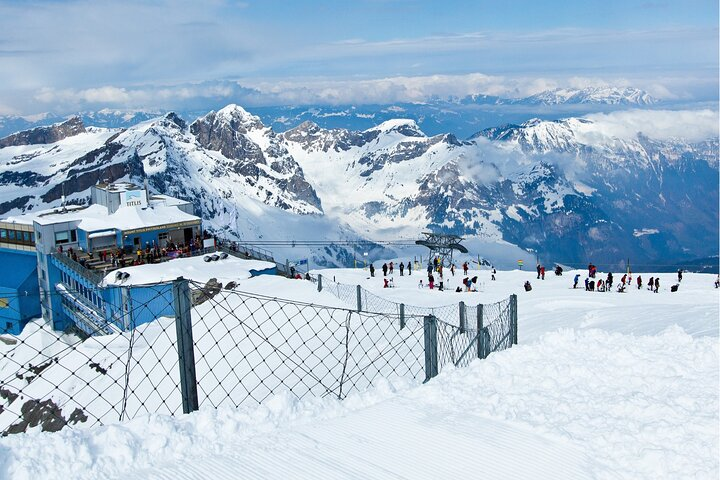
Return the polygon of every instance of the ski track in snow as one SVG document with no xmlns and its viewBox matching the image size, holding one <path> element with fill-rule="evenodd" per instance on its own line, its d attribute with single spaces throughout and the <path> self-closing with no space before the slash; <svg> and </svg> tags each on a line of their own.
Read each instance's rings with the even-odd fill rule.
<svg viewBox="0 0 720 480">
<path fill-rule="evenodd" d="M 719 474 L 719 394 L 718 291 L 712 288 L 713 276 L 687 274 L 678 293 L 629 290 L 627 294 L 590 292 L 568 289 L 575 272 L 536 281 L 534 272 L 498 272 L 498 282 L 487 282 L 488 272 L 481 271 L 485 291 L 471 295 L 417 290 L 417 276 L 395 278 L 394 296 L 406 291 L 408 302 L 443 305 L 463 299 L 470 304 L 500 299 L 530 278 L 534 291 L 519 293 L 520 344 L 462 369 L 447 369 L 424 386 L 399 378 L 384 380 L 366 392 L 352 394 L 343 402 L 328 398 L 305 398 L 300 402 L 289 394 L 279 394 L 260 406 L 208 409 L 182 416 L 147 415 L 126 423 L 47 434 L 36 431 L 0 439 L 0 478 L 24 479 L 55 478 L 191 479 L 204 478 L 478 478 L 716 479 Z M 356 279 L 380 294 L 380 278 L 368 279 L 363 271 L 337 270 L 337 280 L 353 284 Z M 661 274 L 663 289 L 670 287 L 672 274 Z M 311 295 L 298 289 L 297 298 Z"/>
</svg>

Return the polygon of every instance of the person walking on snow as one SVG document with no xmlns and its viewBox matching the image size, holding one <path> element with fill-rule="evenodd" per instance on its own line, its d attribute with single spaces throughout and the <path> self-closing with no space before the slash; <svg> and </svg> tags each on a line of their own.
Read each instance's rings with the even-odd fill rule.
<svg viewBox="0 0 720 480">
<path fill-rule="evenodd" d="M 639 291 L 642 287 L 642 279 L 641 275 L 638 275 L 637 280 L 637 287 Z"/>
<path fill-rule="evenodd" d="M 576 274 L 574 278 L 573 289 L 576 289 L 579 281 L 580 275 L 581 274 Z"/>
<path fill-rule="evenodd" d="M 375 272 L 375 268 L 373 264 L 371 263 L 369 268 L 371 277 L 374 277 Z"/>
<path fill-rule="evenodd" d="M 463 268 L 464 276 L 467 276 L 468 269 L 468 265 L 467 262 L 464 262 L 463 264 Z"/>
<path fill-rule="evenodd" d="M 400 272 L 400 276 L 403 276 L 404 274 L 404 264 L 401 262 L 400 261 L 399 268 Z"/>
<path fill-rule="evenodd" d="M 613 276 L 611 272 L 609 272 L 606 279 L 606 284 L 608 291 L 612 288 L 613 282 Z"/>
<path fill-rule="evenodd" d="M 537 279 L 540 279 L 541 269 L 541 265 L 538 263 L 536 267 L 537 275 Z"/>
<path fill-rule="evenodd" d="M 658 293 L 660 284 L 659 277 L 656 277 L 654 282 L 655 288 L 654 292 L 657 293 Z"/>
<path fill-rule="evenodd" d="M 491 280 L 494 281 L 496 280 L 496 269 L 493 267 L 491 275 Z"/>
<path fill-rule="evenodd" d="M 650 277 L 649 281 L 648 282 L 648 290 L 652 291 L 654 288 L 654 277 Z"/>
<path fill-rule="evenodd" d="M 389 264 L 389 272 L 392 276 L 394 269 L 394 265 L 392 261 Z"/>
<path fill-rule="evenodd" d="M 384 277 L 385 276 L 387 276 L 388 268 L 387 264 L 385 262 L 382 267 Z"/>
<path fill-rule="evenodd" d="M 408 275 L 410 276 L 412 271 L 412 268 L 411 263 L 412 262 L 408 261 L 407 266 Z"/>
<path fill-rule="evenodd" d="M 682 269 L 678 269 L 678 273 L 677 271 L 678 277 L 678 282 L 681 282 L 682 280 L 683 275 L 683 271 Z"/>
<path fill-rule="evenodd" d="M 546 267 L 542 266 L 540 268 L 540 276 L 542 280 L 544 280 L 545 274 L 545 268 Z"/>
</svg>

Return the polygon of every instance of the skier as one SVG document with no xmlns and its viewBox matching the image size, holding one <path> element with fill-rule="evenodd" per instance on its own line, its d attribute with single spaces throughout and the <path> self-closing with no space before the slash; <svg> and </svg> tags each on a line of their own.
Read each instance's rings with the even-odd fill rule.
<svg viewBox="0 0 720 480">
<path fill-rule="evenodd" d="M 430 289 L 432 290 L 434 287 L 434 277 L 431 272 L 428 276 L 428 284 Z"/>
<path fill-rule="evenodd" d="M 677 272 L 678 276 L 678 282 L 680 282 L 682 281 L 683 271 L 680 267 Z"/>
<path fill-rule="evenodd" d="M 604 292 L 605 290 L 604 284 L 602 279 L 598 279 L 597 282 L 596 290 L 599 292 Z"/>
<path fill-rule="evenodd" d="M 555 270 L 555 275 L 557 276 L 561 276 L 563 271 L 563 269 L 560 265 L 556 265 Z"/>
<path fill-rule="evenodd" d="M 626 275 L 625 273 L 621 279 L 621 282 L 624 286 L 627 282 L 627 273 Z"/>
<path fill-rule="evenodd" d="M 541 271 L 541 265 L 538 263 L 536 267 L 537 275 L 536 279 L 540 279 Z"/>
<path fill-rule="evenodd" d="M 387 264 L 385 262 L 382 267 L 384 277 L 385 276 L 387 276 L 388 268 Z"/>
<path fill-rule="evenodd" d="M 648 290 L 652 291 L 654 287 L 654 277 L 650 277 L 650 278 L 648 282 Z"/>
<path fill-rule="evenodd" d="M 589 285 L 589 281 L 590 283 L 589 277 L 586 277 L 585 282 L 585 290 L 588 291 L 590 290 Z"/>
<path fill-rule="evenodd" d="M 389 272 L 392 276 L 394 269 L 394 265 L 392 261 L 389 264 Z"/>
<path fill-rule="evenodd" d="M 542 266 L 540 268 L 540 275 L 542 280 L 544 280 L 545 274 L 545 268 L 546 267 Z"/>
<path fill-rule="evenodd" d="M 641 275 L 638 275 L 637 280 L 637 287 L 639 291 L 642 287 L 642 279 Z"/>
<path fill-rule="evenodd" d="M 468 265 L 467 262 L 464 262 L 463 265 L 463 271 L 464 276 L 467 276 L 468 269 Z"/>
<path fill-rule="evenodd" d="M 658 293 L 660 284 L 659 279 L 659 277 L 656 277 L 655 280 L 654 284 L 655 286 L 655 293 Z"/>
<path fill-rule="evenodd" d="M 384 280 L 384 284 L 383 288 L 389 288 L 389 282 L 387 278 L 382 279 Z"/>
<path fill-rule="evenodd" d="M 375 272 L 375 268 L 373 264 L 371 263 L 369 268 L 371 277 L 374 277 Z"/>
<path fill-rule="evenodd" d="M 494 281 L 496 280 L 496 269 L 493 267 L 491 275 L 491 280 Z"/>
<path fill-rule="evenodd" d="M 613 283 L 613 276 L 611 272 L 609 272 L 606 279 L 606 284 L 609 291 L 612 287 Z"/>
<path fill-rule="evenodd" d="M 576 289 L 579 281 L 580 275 L 581 274 L 576 274 L 576 277 L 575 275 L 574 280 L 573 289 Z"/>
<path fill-rule="evenodd" d="M 401 262 L 400 261 L 399 268 L 400 272 L 400 276 L 403 276 L 404 274 L 404 264 Z"/>
<path fill-rule="evenodd" d="M 412 262 L 408 261 L 407 266 L 408 275 L 410 276 L 412 271 L 412 268 L 411 263 Z"/>
</svg>

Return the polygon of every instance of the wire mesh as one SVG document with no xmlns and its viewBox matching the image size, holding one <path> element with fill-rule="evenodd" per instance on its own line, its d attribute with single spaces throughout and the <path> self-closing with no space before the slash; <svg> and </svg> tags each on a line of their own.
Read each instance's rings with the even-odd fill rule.
<svg viewBox="0 0 720 480">
<path fill-rule="evenodd" d="M 203 284 L 179 280 L 173 283 L 123 286 L 104 291 L 101 302 L 79 301 L 98 292 L 65 288 L 49 295 L 46 304 L 53 306 L 52 317 L 72 320 L 65 331 L 59 332 L 46 320 L 34 320 L 18 336 L 0 335 L 0 431 L 4 435 L 35 429 L 50 431 L 111 423 L 150 413 L 178 414 L 187 411 L 188 380 L 196 390 L 197 406 L 239 405 L 265 402 L 270 396 L 286 391 L 299 398 L 311 395 L 341 398 L 374 385 L 379 378 L 401 377 L 417 381 L 426 380 L 429 355 L 435 355 L 438 372 L 449 365 L 465 366 L 472 360 L 513 345 L 513 308 L 509 300 L 479 307 L 466 307 L 466 328 L 459 328 L 460 305 L 431 308 L 405 305 L 401 316 L 398 304 L 361 290 L 363 304 L 385 311 L 371 312 L 321 306 L 225 289 L 213 281 Z M 357 287 L 322 281 L 325 286 L 350 302 L 357 301 Z M 177 339 L 182 317 L 188 319 L 190 357 Z M 428 317 L 437 318 L 433 351 L 426 351 Z M 174 287 L 180 282 L 186 285 L 186 314 Z M 188 377 L 187 361 L 192 363 L 192 373 Z"/>
</svg>

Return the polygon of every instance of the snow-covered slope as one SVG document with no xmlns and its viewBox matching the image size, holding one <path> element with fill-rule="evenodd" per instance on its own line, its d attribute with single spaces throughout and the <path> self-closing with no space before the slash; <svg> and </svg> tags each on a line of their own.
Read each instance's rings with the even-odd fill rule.
<svg viewBox="0 0 720 480">
<path fill-rule="evenodd" d="M 518 293 L 518 345 L 458 369 L 449 368 L 424 385 L 393 376 L 377 382 L 374 388 L 351 394 L 342 402 L 331 396 L 296 398 L 287 391 L 266 399 L 262 405 L 204 407 L 190 415 L 145 414 L 131 421 L 90 428 L 80 424 L 53 434 L 36 431 L 0 438 L 3 460 L 2 479 L 72 478 L 177 479 L 204 478 L 360 478 L 364 479 L 474 477 L 543 479 L 638 479 L 717 478 L 720 467 L 717 452 L 720 442 L 718 311 L 720 300 L 711 275 L 686 274 L 678 293 L 668 291 L 675 275 L 661 274 L 661 291 L 593 292 L 568 288 L 575 271 L 541 281 L 528 271 L 499 271 L 493 283 L 487 270 L 470 272 L 480 277 L 482 293 L 439 292 L 416 288 L 417 275 L 394 278 L 398 287 L 391 293 L 406 304 L 493 301 L 516 292 L 527 279 L 533 283 L 533 291 Z M 309 282 L 257 277 L 246 282 L 242 287 L 267 297 L 279 291 L 302 303 L 333 302 L 333 298 L 317 292 Z M 368 278 L 362 270 L 326 270 L 326 274 L 346 283 L 358 282 L 382 295 L 379 278 Z M 76 374 L 84 379 L 87 371 L 105 377 L 81 362 Z M 47 346 L 27 335 L 20 346 Z M 109 367 L 109 376 L 123 374 L 122 364 Z M 94 353 L 122 347 L 108 342 Z M 637 271 L 645 278 L 658 275 L 650 271 Z M 224 381 L 227 389 L 236 379 L 231 376 Z M 149 353 L 141 361 L 159 361 Z M 172 406 L 180 402 L 176 386 Z M 3 353 L 14 347 L 1 342 Z"/>
</svg>

